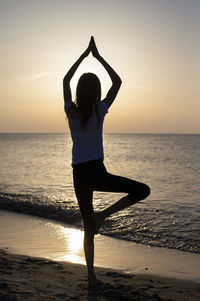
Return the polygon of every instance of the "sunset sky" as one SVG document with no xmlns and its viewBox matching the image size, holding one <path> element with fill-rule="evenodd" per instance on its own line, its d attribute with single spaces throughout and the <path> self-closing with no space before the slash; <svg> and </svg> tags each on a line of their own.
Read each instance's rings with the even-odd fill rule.
<svg viewBox="0 0 200 301">
<path fill-rule="evenodd" d="M 123 82 L 117 98 L 110 109 L 105 121 L 104 130 L 109 133 L 200 133 L 200 0 L 194 0 L 78 0 L 5 0 L 0 2 L 0 132 L 56 132 L 61 133 L 68 132 L 63 107 L 62 80 L 66 72 L 86 48 L 91 35 L 95 36 L 96 43 L 100 53 L 117 72 L 120 76 Z M 107 74 L 91 54 L 80 67 L 72 83 L 73 92 L 79 76 L 86 71 L 94 72 L 101 78 L 103 97 L 109 89 L 111 83 Z"/>
</svg>

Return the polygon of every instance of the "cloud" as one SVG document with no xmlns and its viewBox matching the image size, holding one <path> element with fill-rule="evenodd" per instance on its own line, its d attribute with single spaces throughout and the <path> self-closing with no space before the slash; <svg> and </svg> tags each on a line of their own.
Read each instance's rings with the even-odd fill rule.
<svg viewBox="0 0 200 301">
<path fill-rule="evenodd" d="M 39 72 L 41 73 L 36 73 L 34 74 L 28 75 L 18 80 L 18 83 L 23 83 L 32 82 L 42 78 L 48 77 L 56 74 L 56 72 Z"/>
</svg>

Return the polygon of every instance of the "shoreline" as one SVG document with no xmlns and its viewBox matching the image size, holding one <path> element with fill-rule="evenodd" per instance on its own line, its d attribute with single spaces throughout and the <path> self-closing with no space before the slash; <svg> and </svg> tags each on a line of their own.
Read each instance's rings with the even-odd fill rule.
<svg viewBox="0 0 200 301">
<path fill-rule="evenodd" d="M 155 276 L 128 274 L 118 270 L 96 267 L 97 278 L 102 282 L 95 292 L 88 289 L 86 266 L 84 265 L 67 262 L 58 262 L 36 257 L 8 253 L 7 251 L 0 249 L 0 300 L 10 300 L 14 301 L 33 300 L 41 301 L 44 300 L 78 300 L 83 301 L 87 300 L 106 301 L 110 300 L 121 301 L 125 300 L 130 301 L 138 300 L 142 301 L 147 300 L 156 301 L 196 301 L 200 300 L 200 284 L 189 281 L 177 280 Z"/>
<path fill-rule="evenodd" d="M 72 227 L 66 224 L 57 222 L 47 219 L 26 215 L 8 212 L 4 211 L 0 211 L 0 249 L 3 249 L 10 253 L 24 255 L 32 257 L 44 258 L 59 262 L 63 261 L 82 264 L 86 265 L 83 249 L 83 231 Z M 152 247 L 116 239 L 98 234 L 95 238 L 95 266 L 122 271 L 133 274 L 150 276 L 150 275 L 172 279 L 191 281 L 200 284 L 200 254 L 191 253 L 163 248 Z"/>
</svg>

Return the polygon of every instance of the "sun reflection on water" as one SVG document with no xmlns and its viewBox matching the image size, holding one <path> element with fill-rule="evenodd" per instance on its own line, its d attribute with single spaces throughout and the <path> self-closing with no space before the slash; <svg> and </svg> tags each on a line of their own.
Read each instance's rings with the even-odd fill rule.
<svg viewBox="0 0 200 301">
<path fill-rule="evenodd" d="M 83 240 L 84 232 L 76 229 L 70 228 L 65 228 L 63 227 L 59 230 L 62 232 L 61 234 L 64 239 L 66 247 L 66 250 L 67 254 L 62 257 L 62 260 L 66 260 L 75 263 L 84 263 L 83 248 Z"/>
</svg>

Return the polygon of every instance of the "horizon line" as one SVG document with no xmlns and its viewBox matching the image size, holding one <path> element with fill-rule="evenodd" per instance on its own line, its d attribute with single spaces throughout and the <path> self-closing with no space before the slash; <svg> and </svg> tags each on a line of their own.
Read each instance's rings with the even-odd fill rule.
<svg viewBox="0 0 200 301">
<path fill-rule="evenodd" d="M 135 134 L 136 135 L 157 135 L 161 134 L 172 135 L 199 135 L 200 133 L 196 132 L 161 132 L 104 132 L 104 134 L 121 135 Z M 69 132 L 0 132 L 0 134 L 35 134 L 40 135 L 38 134 L 55 135 L 68 135 L 71 133 Z"/>
</svg>

